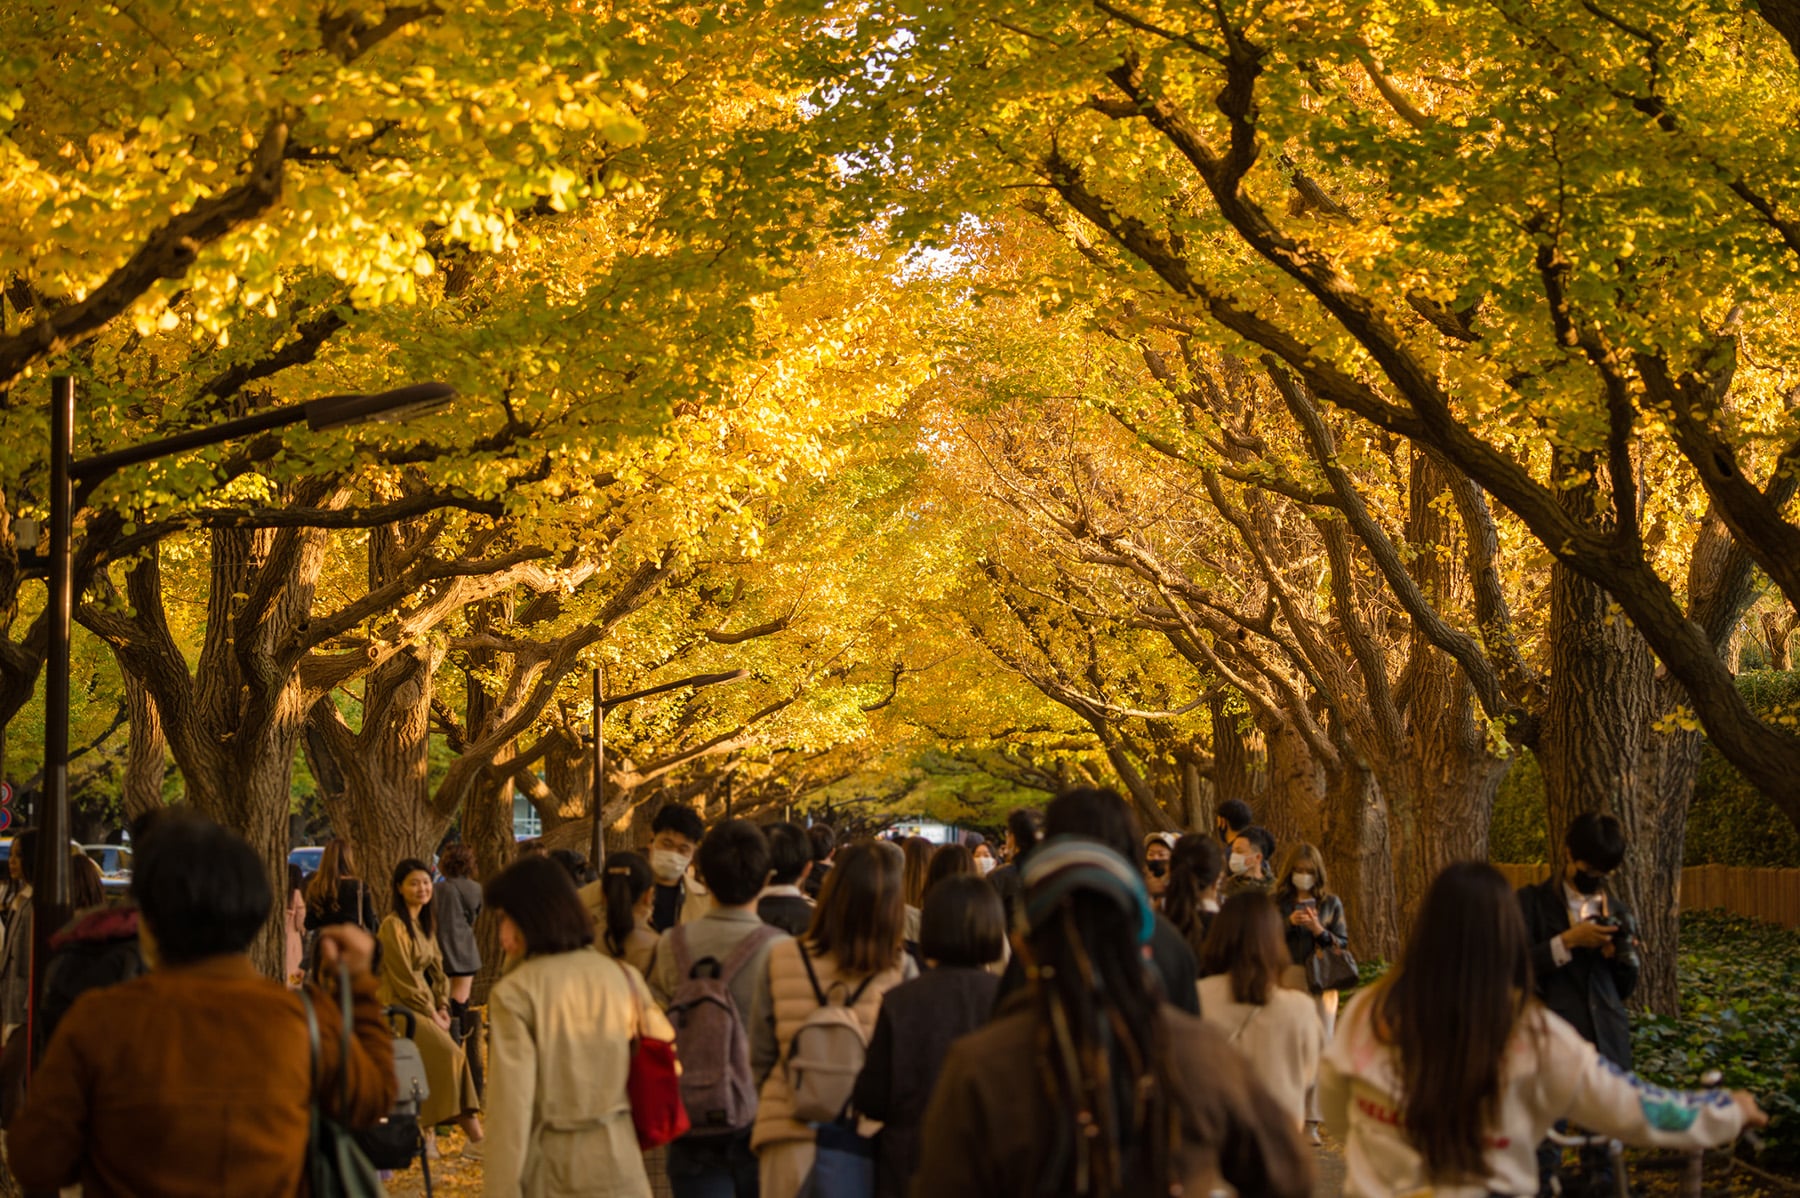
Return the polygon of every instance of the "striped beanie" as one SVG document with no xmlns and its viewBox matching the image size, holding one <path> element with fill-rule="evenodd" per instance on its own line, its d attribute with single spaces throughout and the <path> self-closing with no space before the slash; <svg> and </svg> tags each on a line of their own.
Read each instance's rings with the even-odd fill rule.
<svg viewBox="0 0 1800 1198">
<path fill-rule="evenodd" d="M 1137 924 L 1137 944 L 1149 944 L 1154 927 L 1154 914 L 1141 873 L 1117 853 L 1099 842 L 1082 837 L 1063 835 L 1042 842 L 1029 854 L 1024 866 L 1025 903 L 1021 909 L 1027 926 L 1034 930 L 1050 918 L 1070 893 L 1080 890 L 1102 894 L 1114 900 Z"/>
</svg>

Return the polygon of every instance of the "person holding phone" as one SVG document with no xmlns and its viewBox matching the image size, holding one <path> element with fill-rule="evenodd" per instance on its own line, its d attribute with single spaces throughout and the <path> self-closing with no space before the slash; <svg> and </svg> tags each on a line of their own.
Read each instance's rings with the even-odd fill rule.
<svg viewBox="0 0 1800 1198">
<path fill-rule="evenodd" d="M 1343 901 L 1329 889 L 1327 872 L 1321 852 L 1313 844 L 1301 842 L 1288 848 L 1277 872 L 1274 896 L 1282 919 L 1290 963 L 1283 977 L 1283 986 L 1310 994 L 1306 966 L 1315 954 L 1333 948 L 1348 948 L 1349 941 Z M 1325 1043 L 1328 1047 L 1334 1034 L 1340 995 L 1335 988 L 1312 995 Z M 1312 1143 L 1318 1143 L 1321 1115 L 1316 1085 L 1308 1090 L 1306 1101 L 1306 1132 Z"/>
<path fill-rule="evenodd" d="M 1579 815 L 1568 825 L 1562 871 L 1547 880 L 1516 892 L 1531 943 L 1537 996 L 1619 1069 L 1630 1072 L 1633 1066 L 1629 1015 L 1624 1004 L 1638 985 L 1640 964 L 1635 945 L 1635 923 L 1624 903 L 1610 890 L 1608 882 L 1628 851 L 1621 824 L 1615 817 L 1591 812 Z M 1584 1173 L 1604 1184 L 1611 1171 L 1602 1150 L 1585 1153 Z M 1540 1171 L 1545 1185 L 1560 1168 L 1561 1151 L 1547 1142 L 1540 1150 Z"/>
</svg>

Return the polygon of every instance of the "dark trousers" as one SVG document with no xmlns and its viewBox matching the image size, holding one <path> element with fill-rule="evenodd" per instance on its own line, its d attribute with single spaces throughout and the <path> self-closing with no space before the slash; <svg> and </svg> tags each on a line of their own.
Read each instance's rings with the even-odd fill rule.
<svg viewBox="0 0 1800 1198">
<path fill-rule="evenodd" d="M 676 1198 L 759 1198 L 758 1161 L 750 1146 L 750 1129 L 728 1135 L 686 1136 L 671 1143 L 668 1149 L 668 1172 L 671 1189 Z"/>
</svg>

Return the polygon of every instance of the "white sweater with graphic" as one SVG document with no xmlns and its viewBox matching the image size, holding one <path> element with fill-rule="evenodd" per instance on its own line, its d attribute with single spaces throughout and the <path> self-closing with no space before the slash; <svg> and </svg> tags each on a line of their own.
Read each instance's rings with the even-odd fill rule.
<svg viewBox="0 0 1800 1198">
<path fill-rule="evenodd" d="M 1401 1125 L 1401 1084 L 1397 1051 L 1377 1039 L 1371 1025 L 1373 991 L 1363 991 L 1346 1008 L 1321 1066 L 1320 1097 L 1325 1124 L 1346 1143 L 1346 1194 L 1350 1198 L 1477 1198 L 1492 1194 L 1533 1195 L 1539 1189 L 1534 1148 L 1558 1120 L 1638 1146 L 1692 1148 L 1725 1144 L 1742 1130 L 1743 1113 L 1723 1090 L 1683 1092 L 1654 1087 L 1607 1062 L 1565 1021 L 1535 1002 L 1513 1036 L 1504 1070 L 1499 1116 L 1487 1137 L 1487 1178 L 1474 1184 L 1434 1185 Z"/>
</svg>

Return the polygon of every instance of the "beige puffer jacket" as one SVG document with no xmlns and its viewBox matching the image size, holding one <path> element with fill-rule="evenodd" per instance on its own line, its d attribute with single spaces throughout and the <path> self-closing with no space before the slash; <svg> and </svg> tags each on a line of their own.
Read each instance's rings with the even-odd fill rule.
<svg viewBox="0 0 1800 1198">
<path fill-rule="evenodd" d="M 769 1007 L 760 1013 L 762 1028 L 752 1028 L 752 1036 L 766 1035 L 772 1023 L 777 1055 L 774 1067 L 763 1084 L 751 1141 L 753 1150 L 775 1142 L 812 1139 L 816 1133 L 811 1125 L 796 1121 L 792 1116 L 793 1103 L 784 1068 L 789 1046 L 804 1019 L 819 1005 L 800 957 L 797 940 L 781 939 L 771 947 L 769 959 Z M 904 979 L 900 961 L 874 977 L 862 993 L 854 1009 L 867 1035 L 872 1035 L 884 994 Z M 846 997 L 862 983 L 863 977 L 842 975 L 834 958 L 828 954 L 811 958 L 820 987 L 830 996 L 834 982 L 843 985 Z"/>
</svg>

